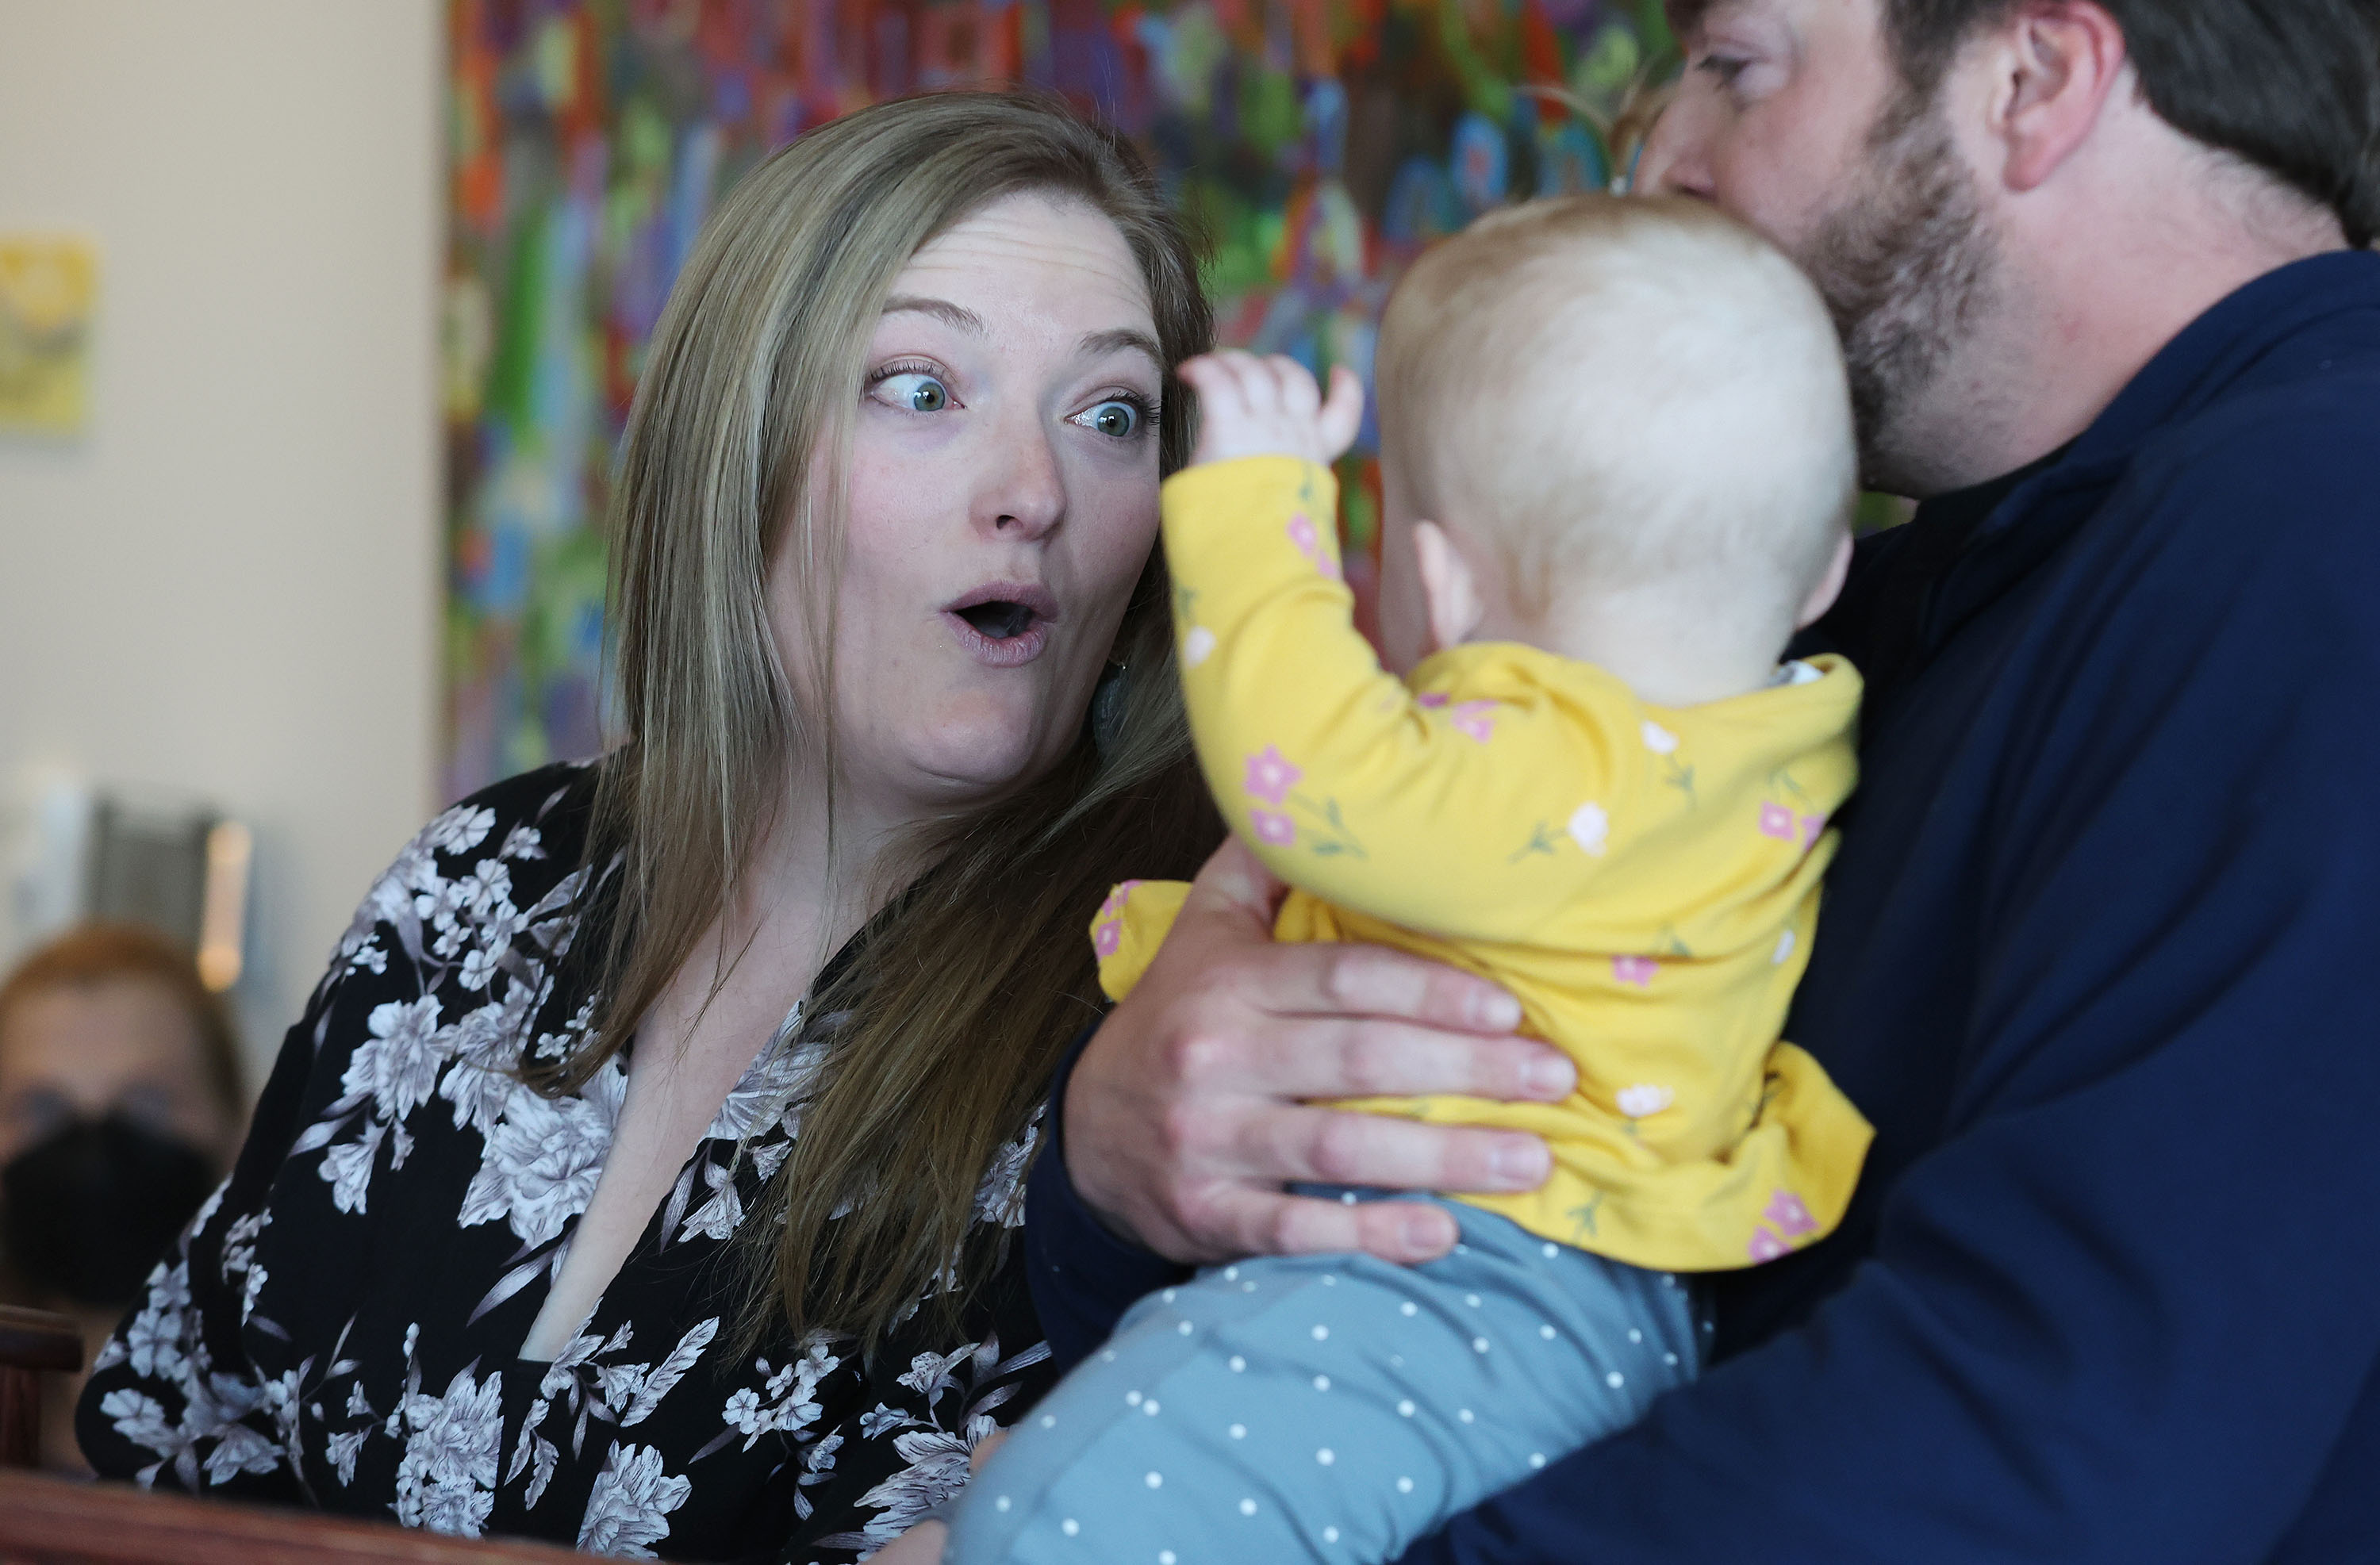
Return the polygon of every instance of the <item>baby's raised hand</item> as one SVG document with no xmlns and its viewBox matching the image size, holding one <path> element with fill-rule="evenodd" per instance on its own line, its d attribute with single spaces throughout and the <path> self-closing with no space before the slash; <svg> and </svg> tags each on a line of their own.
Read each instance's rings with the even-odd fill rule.
<svg viewBox="0 0 2380 1565">
<path fill-rule="evenodd" d="M 1351 446 L 1360 426 L 1363 394 L 1358 378 L 1343 366 L 1334 368 L 1327 401 L 1310 373 L 1293 359 L 1281 356 L 1262 358 L 1239 350 L 1224 350 L 1190 359 L 1180 367 L 1179 375 L 1198 394 L 1199 431 L 1191 460 L 1195 464 L 1260 455 L 1289 455 L 1328 466 Z"/>
</svg>

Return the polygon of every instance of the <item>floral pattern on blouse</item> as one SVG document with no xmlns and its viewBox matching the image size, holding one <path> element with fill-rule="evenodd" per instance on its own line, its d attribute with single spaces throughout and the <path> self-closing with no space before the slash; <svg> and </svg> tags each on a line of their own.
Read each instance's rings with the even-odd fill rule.
<svg viewBox="0 0 2380 1565">
<path fill-rule="evenodd" d="M 101 1474 L 164 1486 L 380 1516 L 449 1534 L 540 1536 L 616 1556 L 847 1562 L 880 1546 L 964 1486 L 968 1450 L 1035 1399 L 1051 1376 L 1016 1258 L 964 1304 L 958 1332 L 935 1334 L 918 1311 L 871 1355 L 846 1341 L 777 1333 L 749 1354 L 733 1353 L 740 1275 L 727 1246 L 789 1153 L 835 1018 L 806 1023 L 798 1007 L 737 1084 L 597 1307 L 550 1364 L 517 1355 L 592 1194 L 625 1095 L 625 1062 L 615 1056 L 577 1091 L 550 1098 L 520 1081 L 524 1060 L 560 1061 L 586 1044 L 596 1002 L 566 960 L 593 899 L 581 858 L 594 770 L 557 766 L 502 783 L 431 821 L 370 891 L 278 1060 L 236 1170 L 148 1280 L 145 1296 L 99 1355 L 78 1416 L 84 1449 Z M 1031 1130 L 988 1170 L 975 1219 L 1002 1228 L 1018 1224 Z"/>
</svg>

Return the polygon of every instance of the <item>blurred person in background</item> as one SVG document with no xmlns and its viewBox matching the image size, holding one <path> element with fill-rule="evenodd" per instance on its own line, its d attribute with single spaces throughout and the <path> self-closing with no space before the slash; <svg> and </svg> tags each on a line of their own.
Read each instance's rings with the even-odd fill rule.
<svg viewBox="0 0 2380 1565">
<path fill-rule="evenodd" d="M 139 1293 L 144 1279 L 226 1171 L 247 1110 L 237 1042 L 225 1005 L 201 984 L 190 955 L 162 935 L 134 924 L 91 924 L 73 930 L 34 952 L 0 986 L 0 1299 L 75 1316 L 91 1355 Z M 43 1389 L 42 1462 L 56 1472 L 87 1472 L 72 1436 L 72 1406 L 81 1377 L 60 1376 Z"/>
</svg>

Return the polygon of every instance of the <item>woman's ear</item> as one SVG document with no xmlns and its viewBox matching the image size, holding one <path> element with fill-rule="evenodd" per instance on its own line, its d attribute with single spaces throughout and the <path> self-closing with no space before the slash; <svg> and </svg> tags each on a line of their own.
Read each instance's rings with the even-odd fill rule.
<svg viewBox="0 0 2380 1565">
<path fill-rule="evenodd" d="M 1475 572 L 1443 528 L 1430 521 L 1417 521 L 1413 526 L 1419 576 L 1427 608 L 1427 621 L 1433 652 L 1459 645 L 1478 630 L 1486 616 L 1486 603 Z"/>
</svg>

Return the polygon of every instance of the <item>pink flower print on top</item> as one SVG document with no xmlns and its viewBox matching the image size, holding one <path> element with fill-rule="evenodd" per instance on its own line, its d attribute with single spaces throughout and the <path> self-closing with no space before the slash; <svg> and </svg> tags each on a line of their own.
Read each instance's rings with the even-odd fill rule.
<svg viewBox="0 0 2380 1565">
<path fill-rule="evenodd" d="M 1251 826 L 1258 841 L 1270 845 L 1286 847 L 1295 844 L 1296 830 L 1293 820 L 1286 814 L 1262 809 L 1253 809 L 1250 813 Z"/>
<path fill-rule="evenodd" d="M 1759 831 L 1763 835 L 1790 843 L 1796 840 L 1798 823 L 1794 813 L 1783 806 L 1771 802 L 1762 805 L 1759 820 Z"/>
<path fill-rule="evenodd" d="M 1640 988 L 1647 988 L 1658 970 L 1658 964 L 1653 958 L 1638 955 L 1616 955 L 1611 959 L 1614 980 L 1621 984 L 1632 984 Z"/>
<path fill-rule="evenodd" d="M 1766 1227 L 1756 1228 L 1748 1246 L 1748 1253 L 1753 1263 L 1761 1264 L 1775 1260 L 1791 1252 L 1788 1243 Z"/>
<path fill-rule="evenodd" d="M 1464 702 L 1452 708 L 1450 713 L 1453 728 L 1484 746 L 1491 739 L 1494 728 L 1494 712 L 1497 703 L 1491 700 L 1481 699 Z"/>
<path fill-rule="evenodd" d="M 1444 692 L 1425 692 L 1416 697 L 1417 704 L 1427 709 L 1439 709 L 1448 707 L 1451 698 Z"/>
<path fill-rule="evenodd" d="M 1280 754 L 1277 746 L 1268 745 L 1262 752 L 1245 758 L 1245 790 L 1252 796 L 1276 807 L 1282 804 L 1288 790 L 1304 778 L 1304 771 Z"/>
<path fill-rule="evenodd" d="M 1304 512 L 1293 514 L 1287 527 L 1287 536 L 1303 555 L 1313 561 L 1319 561 L 1318 537 L 1311 521 Z"/>
<path fill-rule="evenodd" d="M 1763 1216 L 1775 1224 L 1781 1234 L 1788 1238 L 1815 1232 L 1818 1225 L 1802 1199 L 1792 1192 L 1781 1188 L 1776 1190 Z"/>
<path fill-rule="evenodd" d="M 1826 828 L 1828 818 L 1822 814 L 1801 816 L 1800 824 L 1803 846 L 1814 844 Z"/>
<path fill-rule="evenodd" d="M 1099 907 L 1093 931 L 1095 953 L 1102 959 L 1114 955 L 1121 946 L 1123 914 L 1130 892 L 1143 881 L 1135 880 L 1116 884 Z"/>
</svg>

